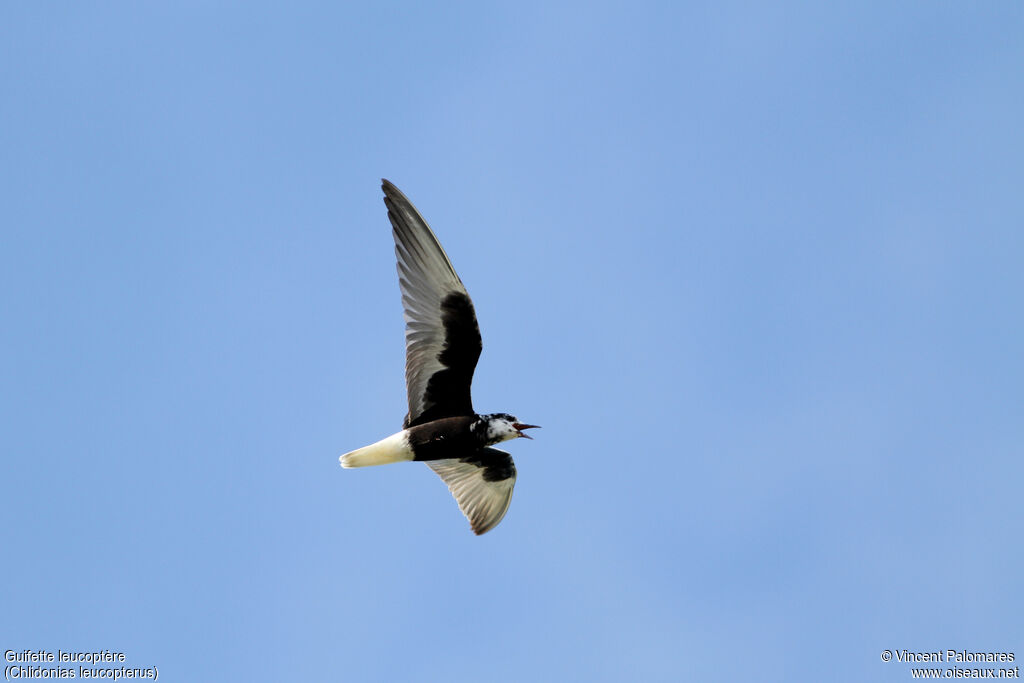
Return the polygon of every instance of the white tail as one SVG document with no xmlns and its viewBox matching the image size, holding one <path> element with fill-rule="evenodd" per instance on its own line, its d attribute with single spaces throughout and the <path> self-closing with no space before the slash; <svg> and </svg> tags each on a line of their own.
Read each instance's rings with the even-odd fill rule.
<svg viewBox="0 0 1024 683">
<path fill-rule="evenodd" d="M 414 460 L 414 454 L 408 442 L 405 430 L 368 446 L 347 453 L 339 457 L 341 466 L 347 468 L 381 465 Z"/>
</svg>

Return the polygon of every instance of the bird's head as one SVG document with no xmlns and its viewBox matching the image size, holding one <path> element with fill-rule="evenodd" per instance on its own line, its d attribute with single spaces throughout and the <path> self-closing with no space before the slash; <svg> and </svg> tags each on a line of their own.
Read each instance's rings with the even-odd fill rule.
<svg viewBox="0 0 1024 683">
<path fill-rule="evenodd" d="M 481 416 L 488 444 L 494 444 L 519 437 L 532 438 L 521 430 L 533 428 L 538 428 L 538 426 L 521 423 L 516 417 L 502 413 Z"/>
</svg>

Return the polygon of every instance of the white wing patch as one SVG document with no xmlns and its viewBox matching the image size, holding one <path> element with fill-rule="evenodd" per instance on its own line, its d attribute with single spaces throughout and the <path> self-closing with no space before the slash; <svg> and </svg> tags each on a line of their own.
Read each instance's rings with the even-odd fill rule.
<svg viewBox="0 0 1024 683">
<path fill-rule="evenodd" d="M 494 528 L 503 518 L 509 506 L 516 478 L 513 465 L 511 477 L 496 481 L 489 481 L 483 477 L 487 468 L 471 462 L 465 462 L 461 459 L 446 459 L 426 462 L 441 478 L 448 486 L 463 513 L 469 521 L 472 529 L 478 536 Z M 511 459 L 508 453 L 495 449 L 485 449 L 496 454 L 501 454 Z"/>
</svg>

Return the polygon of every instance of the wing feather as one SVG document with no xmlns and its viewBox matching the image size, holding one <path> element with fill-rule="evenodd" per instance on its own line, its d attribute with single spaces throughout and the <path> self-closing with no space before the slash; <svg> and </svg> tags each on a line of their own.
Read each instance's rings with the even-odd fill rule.
<svg viewBox="0 0 1024 683">
<path fill-rule="evenodd" d="M 382 180 L 382 186 L 393 232 L 406 330 L 406 379 L 409 410 L 404 427 L 410 427 L 440 418 L 472 414 L 471 387 L 472 378 L 482 347 L 482 343 L 472 301 L 433 232 L 411 202 L 390 181 Z"/>
<path fill-rule="evenodd" d="M 426 462 L 448 486 L 463 513 L 469 521 L 472 529 L 477 535 L 483 534 L 495 527 L 503 518 L 510 504 L 516 477 L 515 466 L 509 453 L 493 448 L 485 448 L 472 456 Z"/>
</svg>

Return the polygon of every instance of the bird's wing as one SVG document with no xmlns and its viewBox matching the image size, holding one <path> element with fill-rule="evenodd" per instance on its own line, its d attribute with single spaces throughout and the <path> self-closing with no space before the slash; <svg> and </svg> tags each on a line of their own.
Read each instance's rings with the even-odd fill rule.
<svg viewBox="0 0 1024 683">
<path fill-rule="evenodd" d="M 485 448 L 468 457 L 448 459 L 426 462 L 448 486 L 463 513 L 470 522 L 472 530 L 478 535 L 485 533 L 496 526 L 503 518 L 509 506 L 516 478 L 516 469 L 509 453 L 493 448 Z"/>
<path fill-rule="evenodd" d="M 409 409 L 404 426 L 408 427 L 445 417 L 473 414 L 470 389 L 474 370 L 483 346 L 473 305 L 466 290 L 433 232 L 412 203 L 389 181 L 383 179 L 382 184 L 396 247 L 397 266 L 406 326 L 406 379 Z"/>
</svg>

